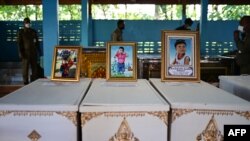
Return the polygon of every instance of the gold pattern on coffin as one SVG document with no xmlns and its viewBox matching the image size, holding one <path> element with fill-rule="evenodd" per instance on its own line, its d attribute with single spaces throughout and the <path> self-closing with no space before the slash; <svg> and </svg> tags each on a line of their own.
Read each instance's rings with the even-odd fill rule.
<svg viewBox="0 0 250 141">
<path fill-rule="evenodd" d="M 33 130 L 28 136 L 29 139 L 31 139 L 31 141 L 38 141 L 41 137 L 41 135 L 35 130 Z"/>
<path fill-rule="evenodd" d="M 16 116 L 52 116 L 53 114 L 53 112 L 49 112 L 35 111 L 13 111 L 13 115 Z"/>
<path fill-rule="evenodd" d="M 49 112 L 35 111 L 0 111 L 0 116 L 5 116 L 5 115 L 13 113 L 13 116 L 52 116 L 53 114 L 53 112 Z"/>
<path fill-rule="evenodd" d="M 63 116 L 72 121 L 75 126 L 77 126 L 77 113 L 75 112 L 55 112 L 58 114 Z"/>
<path fill-rule="evenodd" d="M 133 136 L 135 135 L 133 133 L 129 126 L 128 122 L 127 122 L 126 118 L 124 118 L 116 134 L 109 139 L 109 141 L 139 141 L 139 139 Z"/>
<path fill-rule="evenodd" d="M 198 109 L 173 109 L 172 112 L 172 122 L 179 117 L 180 117 L 185 114 L 192 113 L 190 112 L 195 112 L 200 115 L 222 115 L 231 116 L 235 113 L 234 112 L 238 114 L 247 118 L 248 119 L 250 119 L 250 112 L 237 112 L 230 110 L 214 110 Z"/>
<path fill-rule="evenodd" d="M 182 115 L 190 113 L 194 111 L 193 109 L 173 109 L 172 112 L 172 122 L 179 117 L 183 116 Z"/>
<path fill-rule="evenodd" d="M 81 123 L 83 127 L 88 121 L 89 121 L 93 118 L 94 118 L 103 114 L 105 113 L 103 112 L 84 112 L 86 113 L 82 113 L 81 116 Z"/>
<path fill-rule="evenodd" d="M 157 111 L 153 112 L 88 112 L 82 113 L 81 118 L 82 127 L 84 125 L 93 118 L 94 118 L 103 114 L 105 115 L 103 116 L 110 117 L 130 117 L 137 116 L 135 117 L 140 116 L 145 116 L 145 114 L 147 114 L 152 115 L 157 117 L 165 123 L 165 125 L 168 125 L 168 113 L 165 111 Z"/>
<path fill-rule="evenodd" d="M 11 113 L 10 111 L 0 111 L 0 117 L 3 116 L 4 116 Z"/>
<path fill-rule="evenodd" d="M 197 136 L 196 140 L 199 141 L 223 141 L 224 139 L 223 135 L 221 133 L 218 129 L 214 116 L 215 115 L 213 115 L 208 124 L 205 130 L 203 130 L 203 132 Z"/>
<path fill-rule="evenodd" d="M 103 114 L 107 117 L 130 117 L 128 116 L 132 117 L 137 116 L 135 117 L 141 116 L 139 117 L 145 116 L 145 113 L 147 112 L 106 112 Z"/>
<path fill-rule="evenodd" d="M 165 124 L 167 127 L 168 123 L 168 112 L 164 111 L 161 111 L 157 112 L 148 112 L 148 114 L 155 116 L 162 120 Z"/>
<path fill-rule="evenodd" d="M 106 53 L 104 52 L 101 52 L 97 53 L 83 53 L 82 56 L 82 63 L 81 72 L 85 77 L 94 78 L 105 78 L 106 76 L 106 65 L 105 67 L 106 61 Z"/>
<path fill-rule="evenodd" d="M 237 114 L 244 117 L 248 120 L 250 120 L 250 111 L 246 111 L 248 112 L 234 112 Z"/>
<path fill-rule="evenodd" d="M 198 114 L 205 115 L 223 115 L 230 116 L 228 115 L 232 116 L 233 115 L 233 111 L 221 110 L 196 110 L 197 115 Z"/>
</svg>

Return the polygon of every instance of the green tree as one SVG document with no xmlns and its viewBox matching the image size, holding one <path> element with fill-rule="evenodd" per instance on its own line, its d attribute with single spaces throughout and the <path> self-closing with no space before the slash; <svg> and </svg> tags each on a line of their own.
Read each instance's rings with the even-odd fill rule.
<svg viewBox="0 0 250 141">
<path fill-rule="evenodd" d="M 3 21 L 18 21 L 22 20 L 26 17 L 30 17 L 31 20 L 41 20 L 42 18 L 42 10 L 41 6 L 27 5 L 20 5 L 10 6 L 2 5 L 4 6 L 0 6 L 0 20 Z"/>
<path fill-rule="evenodd" d="M 81 5 L 60 5 L 59 8 L 59 20 L 80 20 L 81 18 Z"/>
<path fill-rule="evenodd" d="M 159 11 L 156 12 L 158 16 L 159 19 L 170 20 L 177 20 L 181 19 L 182 15 L 182 6 L 180 5 L 156 5 L 157 8 L 155 8 Z"/>
<path fill-rule="evenodd" d="M 208 6 L 212 7 L 212 11 L 209 13 L 208 14 L 208 20 L 238 20 L 244 15 L 250 15 L 250 5 L 210 5 Z"/>
</svg>

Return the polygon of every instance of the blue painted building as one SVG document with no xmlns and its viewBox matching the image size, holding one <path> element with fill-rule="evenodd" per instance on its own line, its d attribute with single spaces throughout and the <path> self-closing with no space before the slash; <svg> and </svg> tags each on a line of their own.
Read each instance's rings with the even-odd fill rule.
<svg viewBox="0 0 250 141">
<path fill-rule="evenodd" d="M 53 50 L 56 45 L 79 45 L 83 47 L 94 46 L 105 47 L 105 42 L 109 41 L 111 32 L 116 28 L 116 20 L 93 20 L 89 14 L 88 6 L 89 7 L 88 0 L 81 0 L 82 4 L 82 21 L 58 21 L 58 0 L 42 0 L 43 10 L 43 21 L 33 21 L 31 26 L 38 31 L 42 54 L 42 62 L 41 66 L 43 66 L 45 71 L 45 76 L 50 76 L 51 66 L 53 55 Z M 200 39 L 201 57 L 207 56 L 214 57 L 218 55 L 235 50 L 235 45 L 233 39 L 233 31 L 238 27 L 238 21 L 207 21 L 207 10 L 208 3 L 206 0 L 201 2 L 202 9 L 202 13 L 200 21 L 195 21 L 191 30 L 195 30 L 198 22 L 200 23 Z M 134 41 L 138 43 L 138 53 L 153 54 L 159 54 L 161 50 L 161 30 L 173 30 L 178 26 L 182 25 L 183 20 L 130 20 L 125 20 L 126 28 L 124 31 L 124 41 Z M 14 21 L 0 21 L 0 45 L 1 49 L 0 56 L 0 62 L 19 61 L 17 49 L 16 36 L 19 28 L 22 27 L 22 22 Z"/>
</svg>

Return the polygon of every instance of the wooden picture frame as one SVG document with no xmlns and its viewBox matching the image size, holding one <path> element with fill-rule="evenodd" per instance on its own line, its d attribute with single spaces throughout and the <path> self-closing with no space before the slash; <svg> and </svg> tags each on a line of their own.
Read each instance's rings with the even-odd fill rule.
<svg viewBox="0 0 250 141">
<path fill-rule="evenodd" d="M 56 46 L 54 49 L 53 61 L 52 66 L 51 76 L 51 80 L 56 81 L 79 81 L 80 77 L 80 68 L 82 51 L 82 47 L 80 46 Z"/>
<path fill-rule="evenodd" d="M 106 80 L 109 81 L 137 81 L 137 50 L 136 48 L 137 46 L 135 42 L 107 42 L 106 51 L 106 63 L 107 61 L 106 70 Z M 121 54 L 122 52 L 122 56 Z"/>
<path fill-rule="evenodd" d="M 199 33 L 195 31 L 184 31 L 178 30 L 172 31 L 164 30 L 161 35 L 162 39 L 162 54 L 161 75 L 161 80 L 164 81 L 186 81 L 199 82 L 200 80 L 200 54 L 199 37 Z"/>
</svg>

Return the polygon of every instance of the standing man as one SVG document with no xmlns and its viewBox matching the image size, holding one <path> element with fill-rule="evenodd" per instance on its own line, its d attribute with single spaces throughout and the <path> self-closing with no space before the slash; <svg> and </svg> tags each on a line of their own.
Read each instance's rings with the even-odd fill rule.
<svg viewBox="0 0 250 141">
<path fill-rule="evenodd" d="M 37 33 L 34 29 L 30 28 L 30 20 L 29 18 L 25 18 L 23 22 L 24 26 L 24 28 L 20 29 L 18 34 L 18 38 L 17 40 L 18 42 L 19 56 L 22 62 L 22 67 L 23 81 L 25 85 L 32 81 L 36 80 L 38 78 L 37 63 L 37 52 L 39 48 L 39 45 Z M 31 67 L 32 73 L 30 80 L 29 82 L 29 67 Z"/>
<path fill-rule="evenodd" d="M 236 55 L 236 61 L 237 63 L 240 67 L 240 73 L 243 74 L 250 74 L 250 16 L 243 16 L 240 21 L 240 25 L 238 28 L 238 30 L 234 31 L 234 38 L 236 45 L 238 49 L 238 51 Z M 240 34 L 241 32 L 241 36 L 240 38 Z"/>
<path fill-rule="evenodd" d="M 192 26 L 193 22 L 191 18 L 187 18 L 184 23 L 185 24 L 181 26 L 176 28 L 176 30 L 191 30 L 190 27 Z"/>
<path fill-rule="evenodd" d="M 122 30 L 126 29 L 125 28 L 125 24 L 124 20 L 118 20 L 117 25 L 117 29 L 116 27 L 115 32 L 114 30 L 111 36 L 111 41 L 123 41 L 122 32 Z"/>
</svg>

